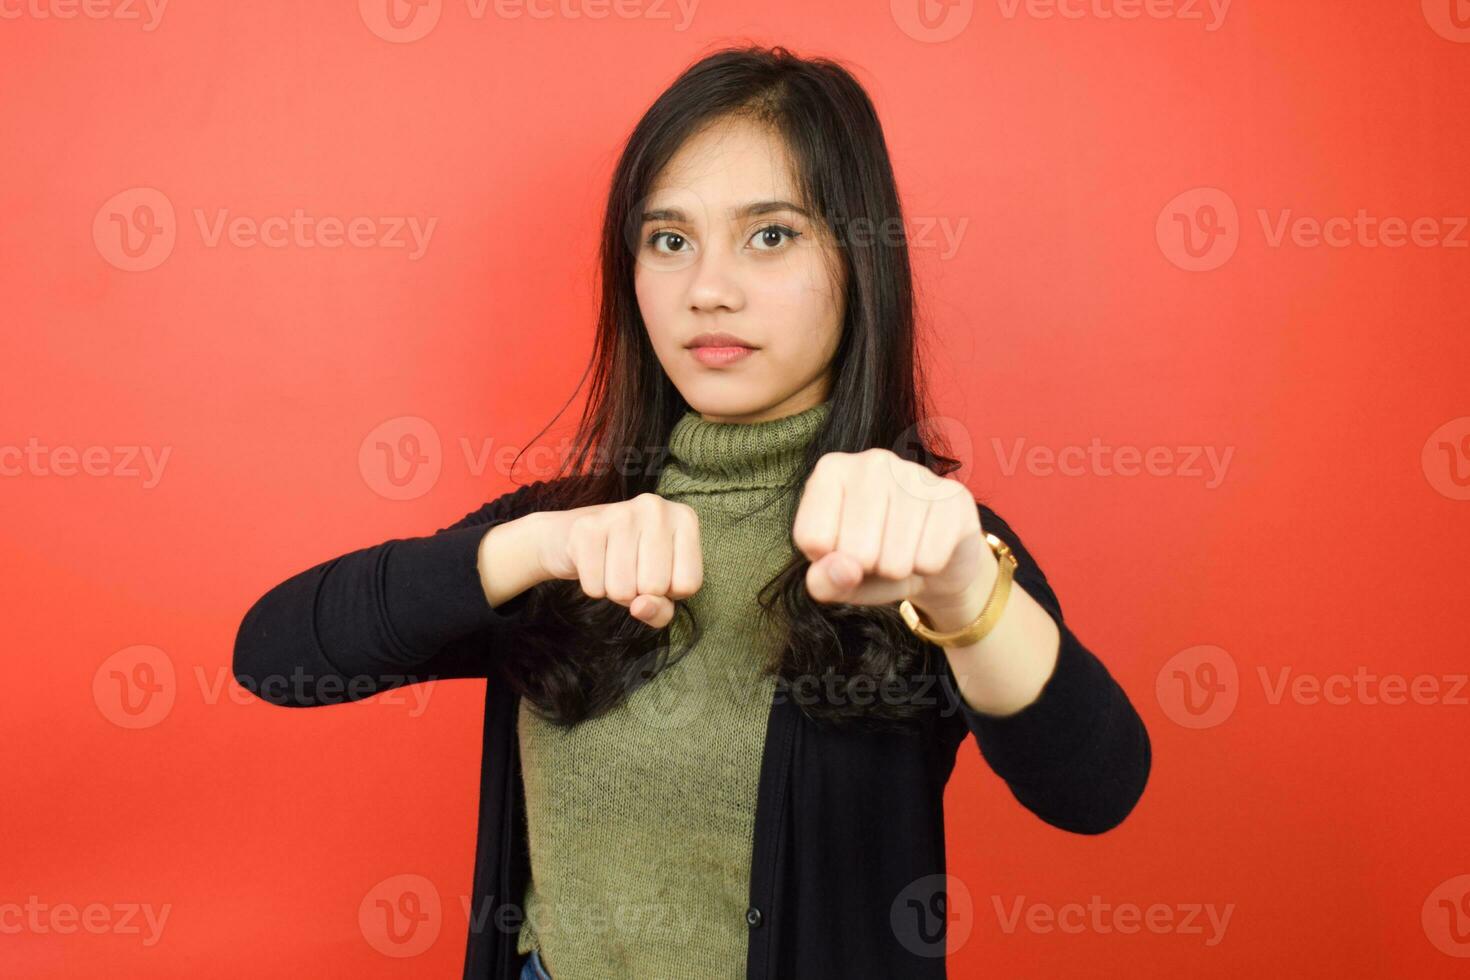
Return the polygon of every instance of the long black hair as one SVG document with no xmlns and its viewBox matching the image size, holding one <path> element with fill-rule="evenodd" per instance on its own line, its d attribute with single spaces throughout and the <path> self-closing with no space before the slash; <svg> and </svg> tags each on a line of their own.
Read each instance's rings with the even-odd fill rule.
<svg viewBox="0 0 1470 980">
<path fill-rule="evenodd" d="M 710 123 L 737 117 L 762 123 L 781 136 L 790 150 L 799 202 L 831 232 L 846 274 L 845 315 L 830 371 L 829 410 L 782 498 L 791 524 L 802 487 L 822 454 L 884 447 L 944 477 L 961 463 L 937 452 L 943 436 L 924 427 L 927 412 L 915 327 L 913 286 L 900 204 L 882 129 L 870 99 L 852 74 L 831 59 L 799 57 L 782 47 L 742 46 L 719 49 L 686 68 L 644 113 L 622 151 L 611 181 L 600 244 L 601 302 L 597 334 L 584 382 L 590 373 L 589 396 L 571 450 L 547 485 L 542 510 L 627 500 L 656 488 L 672 427 L 690 407 L 664 372 L 647 335 L 632 283 L 642 228 L 641 206 L 661 170 L 689 137 Z M 756 595 L 760 613 L 786 625 L 784 650 L 764 669 L 788 684 L 805 678 L 805 687 L 837 695 L 797 699 L 813 721 L 887 730 L 906 727 L 924 714 L 935 692 L 917 685 L 935 649 L 909 632 L 894 607 L 815 603 L 803 584 L 809 562 L 800 552 Z M 552 580 L 529 589 L 524 628 L 497 655 L 504 680 L 551 721 L 567 725 L 604 714 L 675 659 L 669 624 L 660 630 L 634 619 L 623 604 L 585 596 L 577 580 Z M 686 602 L 678 601 L 674 617 L 687 617 L 692 646 L 700 631 Z M 873 695 L 912 688 L 929 699 Z"/>
</svg>

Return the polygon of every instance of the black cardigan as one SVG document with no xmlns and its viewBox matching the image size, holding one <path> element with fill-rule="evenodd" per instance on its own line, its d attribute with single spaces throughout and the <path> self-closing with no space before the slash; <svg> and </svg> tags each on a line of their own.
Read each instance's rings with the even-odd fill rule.
<svg viewBox="0 0 1470 980">
<path fill-rule="evenodd" d="M 1014 580 L 1053 615 L 1062 637 L 1056 667 L 1034 703 L 1003 719 L 973 712 L 961 697 L 945 656 L 937 656 L 934 721 L 913 734 L 840 733 L 812 724 L 779 684 L 770 714 L 759 779 L 749 900 L 746 980 L 938 980 L 945 977 L 945 853 L 943 794 L 961 740 L 973 733 L 983 758 L 1021 804 L 1049 824 L 1073 833 L 1099 834 L 1121 823 L 1142 794 L 1152 763 L 1149 737 L 1139 715 L 1107 669 L 1069 630 L 1047 580 L 1012 528 L 988 507 L 979 503 L 982 527 L 1008 543 L 1019 560 Z M 493 608 L 485 600 L 477 566 L 478 544 L 491 526 L 533 512 L 545 480 L 505 493 L 434 535 L 391 540 L 325 561 L 276 585 L 249 608 L 238 629 L 232 669 L 238 682 L 272 704 L 301 707 L 355 700 L 405 684 L 451 677 L 494 678 L 494 652 L 521 625 L 528 590 Z M 464 978 L 515 980 L 525 958 L 515 952 L 529 867 L 516 721 L 519 697 L 494 679 L 486 684 L 480 807 Z"/>
</svg>

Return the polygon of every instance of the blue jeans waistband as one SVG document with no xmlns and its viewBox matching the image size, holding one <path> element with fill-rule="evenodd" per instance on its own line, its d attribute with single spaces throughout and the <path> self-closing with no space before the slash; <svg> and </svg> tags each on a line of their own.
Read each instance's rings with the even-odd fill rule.
<svg viewBox="0 0 1470 980">
<path fill-rule="evenodd" d="M 553 980 L 542 964 L 538 950 L 532 950 L 522 970 L 519 980 Z"/>
</svg>

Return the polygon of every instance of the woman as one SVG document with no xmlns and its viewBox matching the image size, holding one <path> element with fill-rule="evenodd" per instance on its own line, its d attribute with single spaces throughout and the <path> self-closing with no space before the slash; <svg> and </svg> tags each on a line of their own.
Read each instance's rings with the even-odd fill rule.
<svg viewBox="0 0 1470 980">
<path fill-rule="evenodd" d="M 245 614 L 234 653 L 237 680 L 276 704 L 325 704 L 328 680 L 345 700 L 436 677 L 487 677 L 479 827 L 465 976 L 569 980 L 616 977 L 943 978 L 950 881 L 945 875 L 943 793 L 960 741 L 973 734 L 987 763 L 1023 805 L 1053 826 L 1095 835 L 1120 823 L 1141 796 L 1151 763 L 1148 735 L 1123 690 L 1069 629 L 1043 573 L 1008 523 L 945 474 L 957 468 L 926 432 L 902 214 L 881 128 L 869 98 L 841 66 L 772 48 L 720 50 L 687 69 L 639 120 L 614 173 L 601 247 L 603 295 L 588 406 L 561 472 L 503 495 L 434 535 L 389 541 L 326 561 L 275 586 Z M 283 695 L 262 681 L 290 675 L 307 679 Z"/>
</svg>

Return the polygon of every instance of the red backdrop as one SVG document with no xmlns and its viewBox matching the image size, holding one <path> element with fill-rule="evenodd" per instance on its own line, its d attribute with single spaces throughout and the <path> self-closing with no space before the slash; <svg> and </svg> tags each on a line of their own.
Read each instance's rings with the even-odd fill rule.
<svg viewBox="0 0 1470 980">
<path fill-rule="evenodd" d="M 1021 810 L 967 741 L 947 796 L 953 895 L 952 976 L 1461 976 L 1470 957 L 1465 562 L 1470 546 L 1470 251 L 1466 93 L 1470 86 L 1470 7 L 1462 0 L 1206 4 L 1205 0 L 815 4 L 657 0 L 464 3 L 171 4 L 6 0 L 0 7 L 5 385 L 0 390 L 7 681 L 0 687 L 0 742 L 8 800 L 0 819 L 0 974 L 29 977 L 459 976 L 476 812 L 482 682 L 452 681 L 361 704 L 293 713 L 252 700 L 230 678 L 231 643 L 247 605 L 286 576 L 349 549 L 436 529 L 549 468 L 549 455 L 506 469 L 578 382 L 590 346 L 599 211 L 618 146 L 643 109 L 683 66 L 714 45 L 746 38 L 844 58 L 878 103 L 905 198 L 941 407 L 970 462 L 964 478 L 1013 522 L 1049 573 L 1072 627 L 1122 681 L 1149 726 L 1156 755 L 1146 796 L 1124 825 L 1098 838 L 1065 834 Z M 373 899 L 407 887 L 441 903 L 417 956 L 397 957 L 372 924 Z M 427 465 L 386 467 L 408 434 Z M 570 415 L 539 442 L 556 451 L 570 433 Z"/>
</svg>

